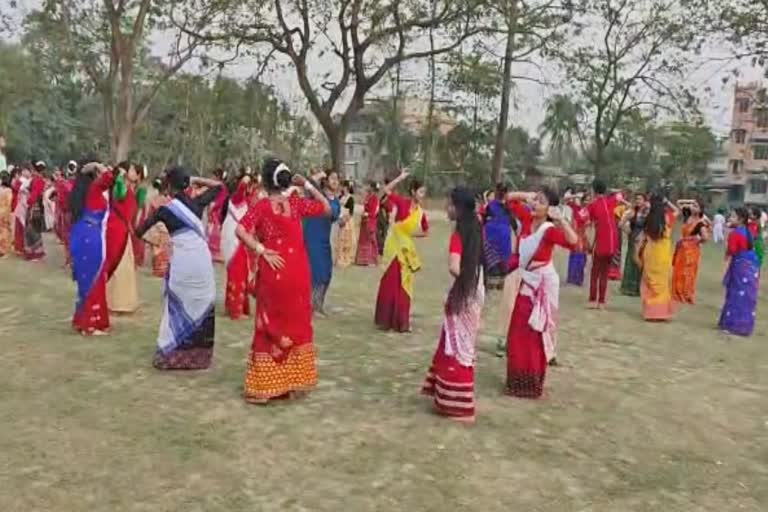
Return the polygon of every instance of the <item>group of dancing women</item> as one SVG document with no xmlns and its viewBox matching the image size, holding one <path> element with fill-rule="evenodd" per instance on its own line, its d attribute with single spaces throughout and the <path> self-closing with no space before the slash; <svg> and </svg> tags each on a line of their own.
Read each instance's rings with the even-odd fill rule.
<svg viewBox="0 0 768 512">
<path fill-rule="evenodd" d="M 311 171 L 307 177 L 295 173 L 280 159 L 267 159 L 259 173 L 245 167 L 232 177 L 217 169 L 211 179 L 193 176 L 182 167 L 171 167 L 152 183 L 157 192 L 148 199 L 145 167 L 126 161 L 111 168 L 95 161 L 70 162 L 66 171 L 55 176 L 50 187 L 57 206 L 53 229 L 63 245 L 77 290 L 72 327 L 86 337 L 110 333 L 110 314 L 133 314 L 140 308 L 136 268 L 143 265 L 145 251 L 151 251 L 152 273 L 165 281 L 162 312 L 153 364 L 158 370 L 202 370 L 210 367 L 214 349 L 216 289 L 214 263 L 226 265 L 225 312 L 232 321 L 254 316 L 254 331 L 244 379 L 244 399 L 257 404 L 303 396 L 318 383 L 312 316 L 326 314 L 326 298 L 335 267 L 383 265 L 372 321 L 379 330 L 410 332 L 415 280 L 422 265 L 416 239 L 430 232 L 423 205 L 427 190 L 423 183 L 403 172 L 380 187 L 374 182 L 366 184 L 359 230 L 355 223 L 354 187 L 333 170 Z M 422 388 L 440 414 L 467 423 L 475 420 L 474 366 L 482 314 L 488 294 L 500 293 L 500 349 L 507 359 L 506 393 L 512 397 L 542 398 L 548 367 L 556 364 L 560 279 L 553 260 L 555 246 L 569 250 L 567 284 L 583 287 L 589 265 L 589 307 L 606 309 L 609 280 L 621 280 L 620 293 L 641 298 L 644 319 L 651 321 L 670 320 L 679 304 L 694 304 L 701 247 L 717 230 L 697 200 L 682 200 L 674 204 L 658 194 L 635 194 L 630 200 L 596 180 L 591 194 L 567 192 L 563 198 L 547 187 L 535 192 L 509 191 L 503 184 L 484 196 L 461 186 L 451 191 L 446 209 L 453 228 L 447 246 L 450 283 L 443 307 L 438 344 Z M 764 235 L 759 212 L 737 207 L 727 223 L 724 281 L 726 294 L 718 327 L 730 334 L 748 336 L 753 332 Z M 40 260 L 45 254 L 42 244 L 45 186 L 43 162 L 0 177 L 0 253 L 16 252 L 28 260 Z M 672 229 L 681 217 L 680 239 L 673 244 Z M 622 257 L 622 238 L 628 247 Z"/>
</svg>

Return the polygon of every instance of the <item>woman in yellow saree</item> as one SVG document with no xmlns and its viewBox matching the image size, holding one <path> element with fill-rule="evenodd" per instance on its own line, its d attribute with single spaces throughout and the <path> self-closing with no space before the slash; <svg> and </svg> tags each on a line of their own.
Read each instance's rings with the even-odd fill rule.
<svg viewBox="0 0 768 512">
<path fill-rule="evenodd" d="M 399 196 L 393 192 L 396 186 L 408 177 L 408 172 L 403 172 L 383 189 L 389 205 L 396 208 L 395 221 L 391 226 L 385 242 L 383 260 L 386 266 L 386 270 L 380 282 L 375 313 L 375 323 L 381 330 L 393 330 L 399 332 L 410 332 L 410 308 L 413 295 L 413 275 L 421 269 L 421 262 L 413 239 L 420 231 L 424 233 L 428 232 L 428 225 L 421 204 L 426 194 L 426 189 L 420 181 L 414 179 L 409 186 L 410 198 Z"/>
<path fill-rule="evenodd" d="M 636 261 L 641 268 L 642 272 L 640 288 L 644 318 L 648 321 L 663 321 L 671 319 L 675 312 L 675 304 L 672 293 L 672 271 L 673 245 L 671 235 L 672 226 L 679 210 L 667 200 L 658 195 L 652 195 L 650 209 L 646 218 L 645 227 L 636 246 Z"/>
</svg>

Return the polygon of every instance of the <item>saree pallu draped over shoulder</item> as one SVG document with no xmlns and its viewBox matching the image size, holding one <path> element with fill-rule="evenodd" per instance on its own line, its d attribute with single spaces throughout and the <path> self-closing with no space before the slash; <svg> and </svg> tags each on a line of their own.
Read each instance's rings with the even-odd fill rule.
<svg viewBox="0 0 768 512">
<path fill-rule="evenodd" d="M 385 272 L 381 279 L 378 292 L 375 314 L 375 323 L 380 329 L 406 332 L 410 330 L 410 307 L 414 291 L 413 285 L 415 273 L 421 269 L 421 261 L 413 238 L 421 226 L 423 212 L 420 207 L 415 207 L 404 220 L 396 222 L 391 226 L 384 247 L 383 260 L 386 266 Z"/>
<path fill-rule="evenodd" d="M 673 260 L 673 297 L 677 302 L 691 304 L 695 304 L 696 300 L 696 287 L 700 261 L 701 257 L 701 243 L 698 237 L 692 236 L 695 226 L 685 224 L 682 229 L 682 233 L 683 237 L 677 242 Z"/>
<path fill-rule="evenodd" d="M 216 295 L 213 262 L 202 222 L 181 200 L 174 199 L 167 207 L 186 227 L 175 231 L 171 237 L 173 252 L 165 283 L 163 313 L 157 341 L 157 350 L 152 364 L 161 370 L 195 370 L 209 368 L 213 353 L 215 330 L 215 303 Z"/>
<path fill-rule="evenodd" d="M 753 249 L 749 250 L 743 250 L 733 255 L 723 280 L 723 284 L 726 290 L 724 303 L 722 308 L 718 326 L 722 330 L 730 334 L 748 337 L 753 333 L 755 324 L 760 272 L 759 260 Z M 751 238 L 744 227 L 736 229 L 747 239 Z"/>
<path fill-rule="evenodd" d="M 476 346 L 477 336 L 480 328 L 482 311 L 485 299 L 485 290 L 482 274 L 478 282 L 477 291 L 460 312 L 456 313 L 445 312 L 438 346 L 422 388 L 422 394 L 432 397 L 436 411 L 446 416 L 471 418 L 475 416 L 474 370 L 476 355 Z"/>
<path fill-rule="evenodd" d="M 70 247 L 72 262 L 73 277 L 77 285 L 77 300 L 72 323 L 73 327 L 81 332 L 106 331 L 110 326 L 106 294 L 106 271 L 104 267 L 106 252 L 106 238 L 105 234 L 108 215 L 108 210 L 85 210 L 79 219 L 73 224 L 70 234 Z"/>
<path fill-rule="evenodd" d="M 513 396 L 524 398 L 537 398 L 542 397 L 548 362 L 556 356 L 557 328 L 559 310 L 559 277 L 552 261 L 537 261 L 533 260 L 548 230 L 554 228 L 550 222 L 544 222 L 535 233 L 523 239 L 520 245 L 520 287 L 510 322 L 507 340 L 507 393 Z"/>
</svg>

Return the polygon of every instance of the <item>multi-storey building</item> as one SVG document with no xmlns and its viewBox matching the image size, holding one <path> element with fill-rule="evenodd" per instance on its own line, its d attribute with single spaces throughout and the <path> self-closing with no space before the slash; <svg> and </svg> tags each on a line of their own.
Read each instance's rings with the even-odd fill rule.
<svg viewBox="0 0 768 512">
<path fill-rule="evenodd" d="M 768 205 L 768 94 L 764 85 L 758 82 L 752 82 L 743 85 L 737 84 L 735 90 L 731 133 L 728 148 L 728 169 L 723 181 L 727 181 L 730 186 L 729 199 L 733 202 L 742 202 L 747 204 Z"/>
</svg>

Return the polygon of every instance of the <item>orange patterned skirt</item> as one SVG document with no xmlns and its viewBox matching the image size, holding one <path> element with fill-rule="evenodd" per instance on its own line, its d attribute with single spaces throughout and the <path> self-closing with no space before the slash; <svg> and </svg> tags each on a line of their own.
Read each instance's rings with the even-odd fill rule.
<svg viewBox="0 0 768 512">
<path fill-rule="evenodd" d="M 310 343 L 294 347 L 282 362 L 275 361 L 271 354 L 252 351 L 248 361 L 244 387 L 244 396 L 246 401 L 265 402 L 271 399 L 283 398 L 294 392 L 309 391 L 315 387 L 317 383 L 316 355 L 313 343 Z"/>
</svg>

